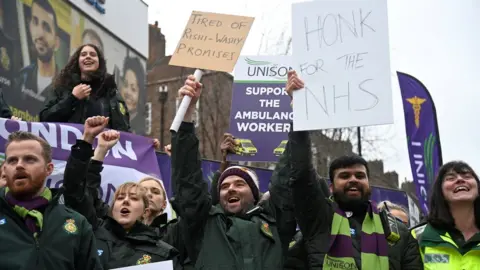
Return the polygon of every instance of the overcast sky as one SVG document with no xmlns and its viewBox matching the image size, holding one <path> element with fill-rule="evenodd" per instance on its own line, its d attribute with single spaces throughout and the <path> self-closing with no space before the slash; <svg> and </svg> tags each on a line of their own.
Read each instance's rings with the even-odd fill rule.
<svg viewBox="0 0 480 270">
<path fill-rule="evenodd" d="M 476 170 L 480 170 L 480 159 L 478 154 L 480 147 L 480 56 L 477 50 L 480 49 L 480 0 L 388 0 L 392 73 L 397 70 L 414 75 L 426 85 L 434 99 L 437 109 L 444 162 L 460 159 L 470 163 Z M 282 32 L 291 33 L 291 3 L 303 1 L 291 0 L 238 0 L 234 1 L 216 0 L 171 0 L 167 1 L 145 0 L 149 5 L 149 22 L 158 21 L 162 32 L 167 38 L 167 55 L 172 53 L 184 29 L 192 10 L 252 16 L 256 19 L 243 50 L 242 55 L 265 54 L 265 44 L 274 45 Z M 412 179 L 408 156 L 401 98 L 396 77 L 392 77 L 395 121 L 394 125 L 375 130 L 378 134 L 386 133 L 385 138 L 392 138 L 390 143 L 381 142 L 386 170 L 396 170 L 400 175 L 400 179 Z M 270 54 L 279 52 L 270 50 Z"/>
</svg>

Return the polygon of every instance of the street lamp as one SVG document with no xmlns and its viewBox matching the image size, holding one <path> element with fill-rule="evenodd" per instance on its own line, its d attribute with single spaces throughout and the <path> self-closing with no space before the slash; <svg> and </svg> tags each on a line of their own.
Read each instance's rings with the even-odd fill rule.
<svg viewBox="0 0 480 270">
<path fill-rule="evenodd" d="M 165 108 L 165 104 L 168 98 L 168 86 L 166 85 L 163 85 L 159 86 L 159 101 L 161 106 L 160 125 L 160 145 L 162 149 L 165 145 L 164 144 L 164 122 Z"/>
</svg>

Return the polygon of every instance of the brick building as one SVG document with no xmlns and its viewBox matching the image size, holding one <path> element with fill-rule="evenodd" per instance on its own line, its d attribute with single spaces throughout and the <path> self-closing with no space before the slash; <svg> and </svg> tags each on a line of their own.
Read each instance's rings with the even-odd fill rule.
<svg viewBox="0 0 480 270">
<path fill-rule="evenodd" d="M 159 139 L 165 145 L 170 142 L 170 134 L 169 129 L 174 117 L 177 106 L 177 91 L 183 84 L 187 76 L 194 73 L 194 69 L 174 66 L 169 66 L 170 56 L 165 56 L 165 37 L 156 23 L 149 26 L 150 41 L 149 59 L 147 66 L 148 71 L 147 80 L 147 100 L 149 103 L 151 114 L 150 120 L 151 124 L 148 136 Z M 202 76 L 203 91 L 202 95 L 197 105 L 197 133 L 200 139 L 200 149 L 202 157 L 210 159 L 220 159 L 220 153 L 218 147 L 220 145 L 223 133 L 228 130 L 231 102 L 233 77 L 228 73 L 222 72 L 208 71 Z M 162 120 L 162 107 L 163 105 L 164 116 Z"/>
</svg>

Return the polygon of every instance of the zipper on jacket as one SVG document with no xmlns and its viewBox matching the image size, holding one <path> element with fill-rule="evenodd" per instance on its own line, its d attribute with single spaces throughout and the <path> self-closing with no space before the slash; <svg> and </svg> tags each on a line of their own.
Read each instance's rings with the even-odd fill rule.
<svg viewBox="0 0 480 270">
<path fill-rule="evenodd" d="M 33 235 L 35 243 L 37 250 L 40 248 L 38 237 L 38 233 L 36 231 Z"/>
</svg>

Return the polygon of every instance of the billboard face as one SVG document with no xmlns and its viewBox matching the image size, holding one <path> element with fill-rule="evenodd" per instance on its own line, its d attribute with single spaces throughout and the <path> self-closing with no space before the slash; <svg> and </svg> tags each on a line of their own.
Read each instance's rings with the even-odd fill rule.
<svg viewBox="0 0 480 270">
<path fill-rule="evenodd" d="M 146 61 L 122 42 L 112 36 L 63 0 L 20 0 L 14 1 L 0 0 L 0 84 L 6 101 L 10 106 L 14 115 L 28 121 L 39 121 L 38 114 L 42 109 L 53 79 L 67 63 L 71 54 L 82 44 L 91 43 L 97 45 L 104 52 L 107 63 L 107 69 L 109 73 L 114 74 L 118 89 L 125 100 L 131 117 L 131 123 L 134 133 L 143 135 L 145 128 L 144 105 L 145 101 Z"/>
</svg>

